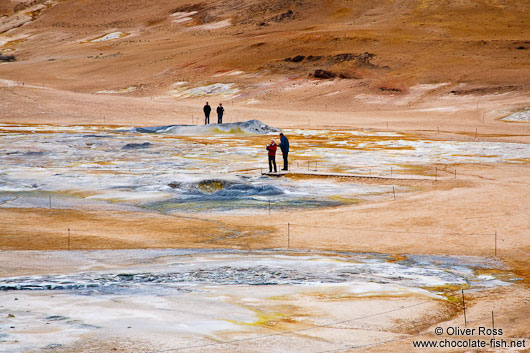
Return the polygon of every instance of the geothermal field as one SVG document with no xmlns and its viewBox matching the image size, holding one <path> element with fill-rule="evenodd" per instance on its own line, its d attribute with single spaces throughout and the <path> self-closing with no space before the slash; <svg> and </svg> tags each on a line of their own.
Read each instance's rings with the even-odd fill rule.
<svg viewBox="0 0 530 353">
<path fill-rule="evenodd" d="M 287 0 L 202 1 L 5 0 L 0 2 L 0 353 L 329 352 L 530 352 L 530 5 L 524 0 L 409 1 Z M 289 139 L 289 169 L 284 172 L 281 149 L 276 153 L 277 172 L 269 172 L 266 147 L 282 133 Z M 204 125 L 204 103 L 212 105 L 211 124 Z M 224 105 L 223 124 L 217 124 L 217 104 Z"/>
</svg>

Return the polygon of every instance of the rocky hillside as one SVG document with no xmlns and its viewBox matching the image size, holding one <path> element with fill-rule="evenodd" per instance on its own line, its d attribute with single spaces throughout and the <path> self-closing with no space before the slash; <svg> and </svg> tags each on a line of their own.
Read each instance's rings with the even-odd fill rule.
<svg viewBox="0 0 530 353">
<path fill-rule="evenodd" d="M 266 87 L 311 79 L 334 83 L 339 88 L 348 88 L 355 92 L 367 92 L 383 94 L 404 94 L 418 84 L 445 84 L 439 93 L 457 95 L 527 91 L 530 77 L 530 3 L 526 0 L 377 0 L 367 1 L 345 0 L 213 0 L 205 1 L 183 0 L 5 0 L 0 3 L 0 54 L 15 56 L 16 61 L 0 63 L 0 78 L 83 92 L 110 92 L 136 95 L 171 94 L 182 98 L 188 96 L 181 87 L 194 87 L 216 83 L 236 85 L 239 98 L 259 97 Z M 296 93 L 309 99 L 312 92 L 308 91 Z"/>
</svg>

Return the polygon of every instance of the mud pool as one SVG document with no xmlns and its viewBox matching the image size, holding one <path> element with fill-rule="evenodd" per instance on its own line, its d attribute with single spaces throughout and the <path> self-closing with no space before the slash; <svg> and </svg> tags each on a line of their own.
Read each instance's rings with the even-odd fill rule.
<svg viewBox="0 0 530 353">
<path fill-rule="evenodd" d="M 204 126 L 170 126 L 146 128 L 89 126 L 0 125 L 0 207 L 50 207 L 69 208 L 97 208 L 146 210 L 166 213 L 195 210 L 212 211 L 265 209 L 270 201 L 276 209 L 295 207 L 307 208 L 333 206 L 389 196 L 393 185 L 371 185 L 328 179 L 279 178 L 261 175 L 260 170 L 268 171 L 265 145 L 273 138 L 277 138 L 278 130 L 257 121 Z M 530 146 L 522 144 L 491 142 L 462 142 L 421 140 L 416 137 L 392 132 L 312 130 L 283 130 L 291 141 L 290 163 L 292 171 L 320 171 L 389 176 L 391 171 L 396 178 L 432 177 L 434 170 L 433 165 L 450 165 L 456 163 L 520 163 L 530 159 Z M 397 192 L 407 192 L 407 187 L 395 186 Z M 281 152 L 276 160 L 281 167 Z"/>
<path fill-rule="evenodd" d="M 313 307 L 339 298 L 343 306 L 350 302 L 365 305 L 366 301 L 382 297 L 390 304 L 403 306 L 403 297 L 410 303 L 442 303 L 452 300 L 446 289 L 476 291 L 511 284 L 518 280 L 497 261 L 476 257 L 430 256 L 394 256 L 379 254 L 261 251 L 207 250 L 173 250 L 140 250 L 67 252 L 63 251 L 43 252 L 2 252 L 0 259 L 5 274 L 0 274 L 0 352 L 20 352 L 25 350 L 68 345 L 87 335 L 106 336 L 109 332 L 122 338 L 139 338 L 151 342 L 152 347 L 173 348 L 188 344 L 219 339 L 230 333 L 251 333 L 258 327 L 267 325 L 266 321 L 294 315 L 286 305 L 277 307 L 279 297 L 284 302 L 311 302 Z M 5 277 L 10 268 L 23 269 L 24 275 Z"/>
</svg>

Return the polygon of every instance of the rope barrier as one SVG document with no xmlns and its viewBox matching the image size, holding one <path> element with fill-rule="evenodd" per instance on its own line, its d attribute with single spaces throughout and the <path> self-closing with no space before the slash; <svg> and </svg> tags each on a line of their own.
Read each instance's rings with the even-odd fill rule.
<svg viewBox="0 0 530 353">
<path fill-rule="evenodd" d="M 160 353 L 167 352 L 173 352 L 192 349 L 223 345 L 228 344 L 237 344 L 243 342 L 278 336 L 307 331 L 320 328 L 324 328 L 339 324 L 350 322 L 373 317 L 389 313 L 395 312 L 430 303 L 432 301 L 425 301 L 411 305 L 374 314 L 367 315 L 351 319 L 339 321 L 323 325 L 315 325 L 311 327 L 287 331 L 283 331 L 276 333 L 241 339 L 222 342 L 218 342 L 199 345 L 176 348 L 172 349 L 163 350 L 155 351 Z"/>
<path fill-rule="evenodd" d="M 342 348 L 330 350 L 315 352 L 318 353 L 327 353 L 340 352 L 348 350 L 354 350 L 362 348 L 370 347 L 401 341 L 421 336 L 433 335 L 428 333 L 423 332 L 413 335 L 409 335 L 405 337 L 379 342 L 376 342 L 362 345 L 350 346 Z M 475 324 L 489 319 L 489 315 L 484 318 L 482 318 L 468 322 L 468 324 Z M 528 340 L 526 339 L 530 339 L 526 337 L 508 337 L 511 339 L 515 339 L 519 340 L 523 339 Z M 435 336 L 439 338 L 439 336 Z"/>
<path fill-rule="evenodd" d="M 404 231 L 390 230 L 376 229 L 354 228 L 336 227 L 324 226 L 306 225 L 300 224 L 290 223 L 291 226 L 307 227 L 328 229 L 341 230 L 363 231 L 376 232 L 380 232 L 406 234 L 416 234 L 439 235 L 458 235 L 462 236 L 471 235 L 480 235 L 482 236 L 495 234 L 493 233 L 438 233 L 424 232 Z"/>
</svg>

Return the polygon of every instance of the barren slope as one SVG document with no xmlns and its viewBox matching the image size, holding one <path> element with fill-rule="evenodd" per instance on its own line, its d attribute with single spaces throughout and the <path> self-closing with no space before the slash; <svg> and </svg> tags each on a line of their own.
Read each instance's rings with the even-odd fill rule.
<svg viewBox="0 0 530 353">
<path fill-rule="evenodd" d="M 359 93 L 405 96 L 411 87 L 421 83 L 435 84 L 449 83 L 429 93 L 435 96 L 527 92 L 530 73 L 530 36 L 527 25 L 530 21 L 530 4 L 523 0 L 409 1 L 405 3 L 379 0 L 370 2 L 341 0 L 327 1 L 308 0 L 230 1 L 140 1 L 66 0 L 58 2 L 50 0 L 12 1 L 0 6 L 1 21 L 0 52 L 16 55 L 17 62 L 0 64 L 0 78 L 83 92 L 136 88 L 132 95 L 168 95 L 176 82 L 187 81 L 191 87 L 220 82 L 236 84 L 241 93 L 235 100 L 256 99 L 287 104 L 292 96 L 304 104 L 313 104 L 321 89 L 311 86 L 292 90 L 279 97 L 276 93 L 290 82 L 302 83 L 317 70 L 326 70 L 338 76 L 333 80 L 337 93 L 318 97 L 319 102 L 356 109 L 344 101 Z M 115 31 L 119 38 L 89 42 Z"/>
</svg>

